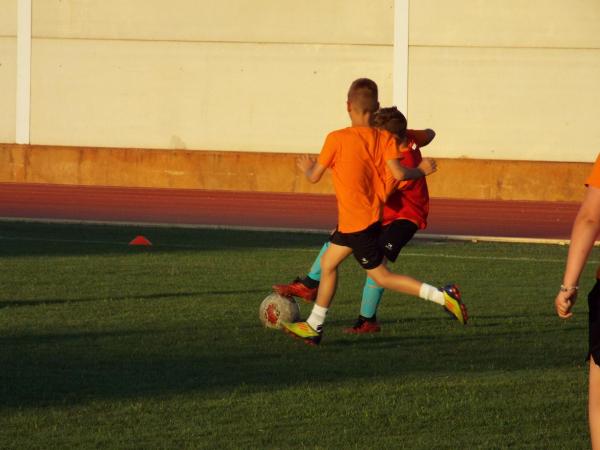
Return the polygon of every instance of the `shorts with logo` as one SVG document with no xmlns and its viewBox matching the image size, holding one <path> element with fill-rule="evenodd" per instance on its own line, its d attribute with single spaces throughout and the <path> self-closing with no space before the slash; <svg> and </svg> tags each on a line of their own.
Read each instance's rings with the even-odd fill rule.
<svg viewBox="0 0 600 450">
<path fill-rule="evenodd" d="M 351 248 L 354 256 L 361 266 L 367 270 L 377 268 L 382 262 L 384 257 L 384 253 L 379 243 L 381 231 L 381 222 L 375 222 L 365 229 L 357 232 L 349 233 L 345 233 L 341 232 L 336 229 L 331 235 L 329 241 L 335 244 Z"/>
<path fill-rule="evenodd" d="M 379 238 L 379 244 L 383 251 L 386 258 L 391 261 L 395 262 L 401 250 L 413 237 L 419 228 L 414 222 L 404 219 L 398 219 L 383 227 L 382 232 Z"/>
</svg>

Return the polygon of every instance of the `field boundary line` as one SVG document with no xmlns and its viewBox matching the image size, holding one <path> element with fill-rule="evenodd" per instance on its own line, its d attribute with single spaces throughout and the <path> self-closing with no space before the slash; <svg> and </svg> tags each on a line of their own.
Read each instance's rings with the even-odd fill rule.
<svg viewBox="0 0 600 450">
<path fill-rule="evenodd" d="M 224 225 L 184 224 L 153 222 L 104 221 L 90 220 L 58 219 L 43 219 L 14 217 L 0 217 L 0 222 L 27 222 L 36 223 L 59 224 L 99 225 L 114 226 L 143 227 L 197 229 L 214 229 L 219 230 L 289 232 L 312 234 L 327 234 L 332 230 L 326 229 L 287 228 L 271 227 L 260 227 Z M 532 238 L 522 237 L 465 235 L 416 233 L 414 239 L 459 241 L 513 243 L 568 245 L 571 241 L 566 239 Z M 593 246 L 600 246 L 600 241 L 596 241 Z"/>
</svg>

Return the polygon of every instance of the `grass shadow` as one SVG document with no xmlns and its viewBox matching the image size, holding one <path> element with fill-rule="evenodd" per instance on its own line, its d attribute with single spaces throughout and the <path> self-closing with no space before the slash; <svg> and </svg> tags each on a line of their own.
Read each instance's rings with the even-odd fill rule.
<svg viewBox="0 0 600 450">
<path fill-rule="evenodd" d="M 195 329 L 186 328 L 175 330 L 122 330 L 103 332 L 43 333 L 0 337 L 3 384 L 0 388 L 0 404 L 6 407 L 78 403 L 98 399 L 121 399 L 167 395 L 190 392 L 201 392 L 208 396 L 220 395 L 242 386 L 251 391 L 263 391 L 311 383 L 323 383 L 353 380 L 368 381 L 381 378 L 405 379 L 424 375 L 439 377 L 458 375 L 477 377 L 482 375 L 509 371 L 557 369 L 583 364 L 585 353 L 566 352 L 560 346 L 548 347 L 535 342 L 536 338 L 527 333 L 517 334 L 507 332 L 466 335 L 461 329 L 454 334 L 443 331 L 415 336 L 403 335 L 345 336 L 338 328 L 326 337 L 320 347 L 312 348 L 272 330 L 255 330 L 247 336 L 248 343 L 240 347 L 235 337 L 228 341 L 220 334 L 211 339 L 209 334 L 190 341 Z M 568 333 L 581 333 L 582 329 L 572 329 Z M 552 329 L 542 333 L 551 338 Z"/>
<path fill-rule="evenodd" d="M 146 226 L 124 226 L 77 224 L 52 224 L 32 222 L 0 222 L 0 257 L 55 255 L 56 256 L 110 254 L 153 252 L 217 251 L 223 249 L 254 249 L 314 247 L 316 252 L 327 239 L 327 234 L 302 233 L 298 232 L 249 231 L 218 229 L 167 228 Z M 128 246 L 129 242 L 137 235 L 144 235 L 154 244 L 149 247 Z"/>
</svg>

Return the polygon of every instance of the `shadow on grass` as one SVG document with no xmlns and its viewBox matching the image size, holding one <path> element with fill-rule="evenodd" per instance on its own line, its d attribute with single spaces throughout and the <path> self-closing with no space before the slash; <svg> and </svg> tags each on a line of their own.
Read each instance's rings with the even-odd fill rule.
<svg viewBox="0 0 600 450">
<path fill-rule="evenodd" d="M 0 337 L 0 364 L 1 368 L 0 405 L 7 407 L 40 406 L 59 404 L 75 404 L 100 399 L 120 400 L 187 393 L 213 397 L 226 396 L 237 388 L 249 392 L 259 392 L 296 386 L 352 381 L 371 382 L 391 379 L 398 383 L 428 377 L 475 377 L 525 370 L 538 371 L 567 368 L 583 364 L 584 354 L 575 354 L 558 345 L 549 345 L 555 338 L 555 331 L 548 330 L 533 336 L 525 332 L 518 334 L 508 332 L 466 335 L 459 329 L 455 334 L 444 330 L 416 336 L 344 336 L 338 328 L 325 338 L 321 347 L 309 347 L 276 331 L 263 329 L 245 335 L 242 329 L 238 336 L 230 339 L 208 332 L 198 338 L 190 327 L 177 330 L 123 330 L 102 332 L 46 333 Z M 583 332 L 580 328 L 566 330 L 570 342 L 578 337 L 569 335 Z"/>
<path fill-rule="evenodd" d="M 253 231 L 210 229 L 163 228 L 158 227 L 73 224 L 54 224 L 19 222 L 0 222 L 0 257 L 31 256 L 50 255 L 54 256 L 132 253 L 155 252 L 213 251 L 223 249 L 249 249 L 315 247 L 316 253 L 327 238 L 327 233 L 317 234 L 293 232 Z M 151 247 L 128 246 L 128 244 L 136 235 L 144 235 L 153 243 Z"/>
<path fill-rule="evenodd" d="M 50 299 L 28 300 L 0 300 L 0 309 L 5 308 L 11 308 L 32 307 L 54 305 L 83 303 L 108 300 L 114 301 L 127 300 L 162 300 L 167 299 L 190 298 L 205 296 L 233 295 L 255 293 L 265 293 L 264 289 L 256 289 L 246 290 L 221 290 L 189 292 L 171 292 L 147 294 L 131 294 L 124 296 L 117 296 L 109 295 L 93 297 L 88 297 L 72 299 Z"/>
</svg>

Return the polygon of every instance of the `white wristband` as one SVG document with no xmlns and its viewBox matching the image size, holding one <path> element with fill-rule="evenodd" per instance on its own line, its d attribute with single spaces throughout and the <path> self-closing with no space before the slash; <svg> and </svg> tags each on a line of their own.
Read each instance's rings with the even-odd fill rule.
<svg viewBox="0 0 600 450">
<path fill-rule="evenodd" d="M 566 286 L 562 284 L 561 283 L 560 290 L 561 292 L 565 292 L 576 291 L 579 289 L 579 286 Z"/>
</svg>

